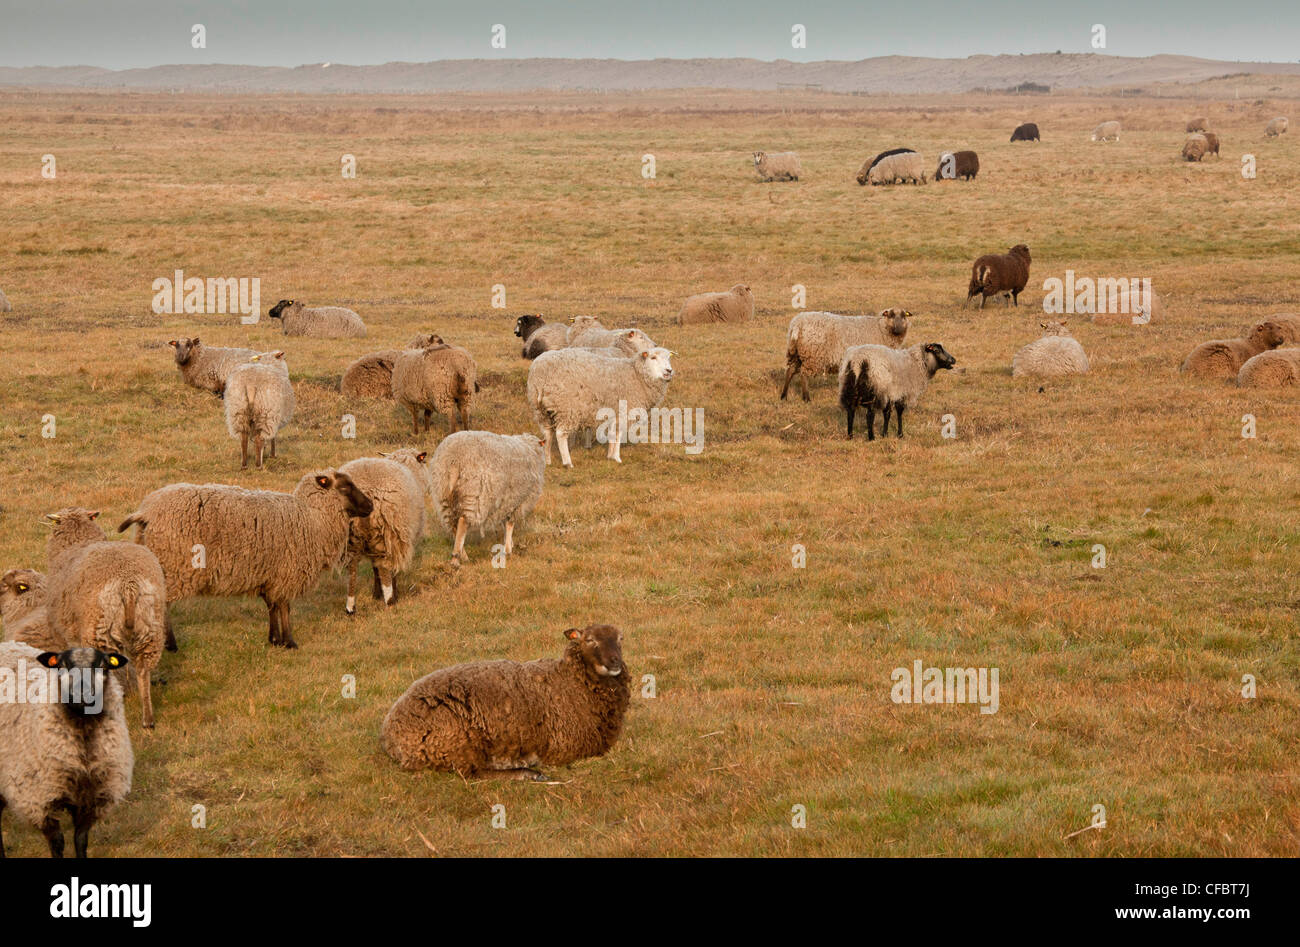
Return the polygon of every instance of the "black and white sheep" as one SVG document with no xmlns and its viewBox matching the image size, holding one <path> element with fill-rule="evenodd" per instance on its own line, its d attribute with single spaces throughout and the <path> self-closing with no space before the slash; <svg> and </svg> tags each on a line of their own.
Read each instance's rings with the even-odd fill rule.
<svg viewBox="0 0 1300 947">
<path fill-rule="evenodd" d="M 938 343 L 923 343 L 904 349 L 894 349 L 877 345 L 865 345 L 852 348 L 845 355 L 839 374 L 840 403 L 847 416 L 847 438 L 852 438 L 856 408 L 865 407 L 867 414 L 868 440 L 874 440 L 874 415 L 877 408 L 883 412 L 882 436 L 886 436 L 891 407 L 897 417 L 897 437 L 903 437 L 902 421 L 903 411 L 916 405 L 934 374 L 941 369 L 952 369 L 956 360 Z"/>
</svg>

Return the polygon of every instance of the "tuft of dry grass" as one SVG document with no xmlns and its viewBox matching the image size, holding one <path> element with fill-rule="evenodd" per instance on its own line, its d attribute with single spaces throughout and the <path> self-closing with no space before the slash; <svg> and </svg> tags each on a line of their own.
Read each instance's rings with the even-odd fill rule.
<svg viewBox="0 0 1300 947">
<path fill-rule="evenodd" d="M 532 430 L 513 320 L 524 311 L 640 325 L 679 354 L 668 404 L 704 408 L 706 449 L 694 458 L 675 446 L 630 446 L 617 467 L 598 450 L 576 452 L 574 470 L 549 468 L 546 494 L 507 568 L 491 569 L 487 543 L 452 571 L 446 537 L 429 538 L 394 610 L 363 599 L 355 619 L 343 614 L 342 577 L 331 575 L 293 609 L 300 652 L 270 649 L 258 599 L 192 600 L 173 609 L 181 648 L 157 672 L 157 732 L 144 734 L 127 708 L 138 757 L 133 796 L 94 832 L 96 855 L 1285 855 L 1300 842 L 1297 649 L 1297 396 L 1179 378 L 1176 367 L 1194 345 L 1296 305 L 1300 258 L 1297 136 L 1262 139 L 1277 102 L 1080 98 L 739 96 L 583 98 L 255 97 L 7 92 L 0 99 L 6 228 L 0 282 L 15 308 L 0 321 L 1 568 L 45 565 L 39 514 L 71 503 L 100 509 L 115 524 L 151 489 L 181 479 L 290 490 L 303 471 L 410 443 L 397 405 L 347 402 L 336 389 L 346 363 L 429 330 L 475 353 L 483 387 L 476 423 L 504 434 Z M 561 629 L 596 620 L 621 625 L 634 674 L 655 676 L 655 698 L 635 697 L 624 738 L 607 758 L 576 764 L 549 787 L 399 772 L 377 744 L 383 713 L 414 678 L 455 661 L 558 654 Z M 815 381 L 811 403 L 777 401 L 793 285 L 806 285 L 809 308 L 859 312 L 900 304 L 914 312 L 912 341 L 941 341 L 959 364 L 936 379 L 901 440 L 846 442 L 831 384 Z M 181 385 L 165 340 L 185 334 L 212 343 L 287 348 L 299 407 L 266 471 L 241 471 L 216 398 Z M 1091 276 L 1150 276 L 1166 307 L 1160 324 L 1104 326 L 1070 320 L 1094 367 L 1089 375 L 1045 382 L 1010 378 L 1010 356 L 1038 334 L 1042 280 L 1069 270 Z M 284 339 L 268 320 L 247 328 L 230 316 L 153 315 L 151 282 L 180 268 L 189 276 L 259 276 L 263 311 L 281 296 L 355 307 L 371 328 L 367 340 Z M 1000 711 L 891 703 L 891 671 L 914 662 L 1000 669 Z M 905 144 L 937 164 L 941 149 L 974 148 L 982 165 L 977 182 L 862 189 L 852 178 L 866 156 Z M 1032 278 L 1021 308 L 961 309 L 971 259 L 1022 241 L 1034 252 Z M 671 321 L 686 294 L 750 284 L 758 315 L 752 325 L 677 328 Z M 796 184 L 758 184 L 748 158 L 757 149 L 799 151 L 806 177 Z M 1208 111 L 1224 158 L 1190 166 L 1179 158 L 1185 119 Z M 11 854 L 43 855 L 41 836 L 6 820 Z M 1091 144 L 1090 129 L 1109 117 L 1125 123 L 1121 143 Z M 1028 119 L 1042 127 L 1042 144 L 1009 144 L 1010 129 Z M 1108 827 L 1072 838 L 1098 803 Z M 342 154 L 357 155 L 357 180 L 341 179 Z M 57 155 L 57 180 L 39 176 L 44 153 Z M 1243 153 L 1256 155 L 1258 179 L 1240 177 Z M 496 283 L 507 286 L 507 310 L 489 306 Z M 642 155 L 656 155 L 657 179 L 641 178 Z M 1258 698 L 1239 696 L 1244 674 L 1258 679 Z M 791 828 L 793 806 L 807 807 L 807 829 Z M 345 413 L 357 417 L 356 440 L 341 437 Z M 1241 438 L 1244 414 L 1255 415 L 1258 437 Z M 492 805 L 505 805 L 507 828 L 492 828 Z M 1092 569 L 1095 543 L 1107 547 L 1107 568 Z M 793 545 L 806 547 L 807 567 L 792 569 Z M 56 416 L 57 437 L 40 436 L 44 415 Z M 192 828 L 193 806 L 206 807 L 207 828 Z M 959 436 L 939 436 L 947 413 Z"/>
</svg>

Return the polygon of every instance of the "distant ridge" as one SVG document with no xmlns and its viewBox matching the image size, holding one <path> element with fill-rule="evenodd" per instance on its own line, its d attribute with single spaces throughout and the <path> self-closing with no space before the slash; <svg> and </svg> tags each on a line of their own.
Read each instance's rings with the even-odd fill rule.
<svg viewBox="0 0 1300 947">
<path fill-rule="evenodd" d="M 950 93 L 984 89 L 1005 89 L 1028 82 L 1057 90 L 1179 82 L 1193 83 L 1228 75 L 1249 74 L 1300 75 L 1300 63 L 1243 63 L 1167 55 L 1136 58 L 1094 54 L 1041 53 L 944 59 L 892 56 L 852 61 L 793 62 L 746 59 L 664 59 L 627 61 L 604 59 L 474 59 L 358 66 L 313 64 L 303 66 L 173 65 L 115 71 L 96 67 L 0 67 L 0 86 L 225 92 L 372 93 L 419 93 L 587 90 L 628 91 L 694 88 L 773 90 L 785 84 L 816 86 L 831 92 L 908 93 Z"/>
</svg>

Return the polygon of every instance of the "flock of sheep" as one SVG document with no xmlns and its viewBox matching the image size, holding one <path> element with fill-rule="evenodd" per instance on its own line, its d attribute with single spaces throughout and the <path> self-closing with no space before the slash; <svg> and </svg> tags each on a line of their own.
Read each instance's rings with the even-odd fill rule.
<svg viewBox="0 0 1300 947">
<path fill-rule="evenodd" d="M 268 608 L 268 642 L 294 649 L 291 607 L 333 567 L 347 573 L 346 612 L 357 612 L 357 565 L 371 561 L 374 597 L 391 606 L 432 519 L 451 539 L 453 564 L 462 563 L 467 534 L 503 531 L 504 554 L 514 553 L 513 532 L 540 500 L 553 451 L 571 467 L 570 441 L 597 428 L 602 411 L 626 403 L 607 438 L 607 457 L 619 463 L 629 415 L 661 406 L 673 376 L 672 355 L 637 327 L 607 328 L 586 315 L 561 325 L 527 314 L 514 324 L 529 368 L 524 396 L 542 436 L 471 430 L 471 410 L 480 387 L 473 355 L 433 334 L 417 335 L 404 348 L 366 353 L 346 367 L 340 388 L 347 397 L 389 398 L 409 411 L 415 436 L 429 429 L 432 413 L 447 416 L 450 432 L 431 454 L 413 447 L 305 473 L 291 493 L 216 484 L 174 483 L 148 493 L 117 530 L 137 529 L 135 543 L 109 542 L 95 511 L 74 507 L 51 513 L 45 572 L 12 568 L 0 577 L 0 669 L 44 668 L 57 688 L 79 674 L 94 682 L 66 703 L 0 702 L 0 818 L 7 808 L 43 832 L 55 857 L 64 851 L 59 809 L 72 812 L 76 855 L 85 856 L 89 830 L 130 788 L 134 758 L 125 722 L 123 678 L 139 693 L 143 727 L 154 728 L 149 676 L 176 642 L 166 609 L 193 596 L 259 596 Z M 629 702 L 629 676 L 617 627 L 594 625 L 565 630 L 562 657 L 526 663 L 484 662 L 447 667 L 417 680 L 393 705 L 381 727 L 382 746 L 403 768 L 540 779 L 539 769 L 605 753 L 617 740 Z M 934 374 L 957 364 L 939 341 L 904 346 L 913 313 L 896 307 L 864 316 L 802 311 L 788 325 L 783 400 L 796 376 L 809 401 L 808 375 L 835 374 L 850 438 L 858 409 L 866 411 L 868 439 L 875 439 L 875 412 L 902 437 L 904 411 L 915 408 Z M 182 381 L 220 397 L 228 434 L 241 443 L 241 467 L 276 456 L 277 436 L 294 415 L 295 399 L 285 352 L 209 346 L 196 337 L 170 341 Z M 1182 370 L 1251 385 L 1300 385 L 1300 349 L 1274 350 L 1300 338 L 1300 316 L 1274 316 L 1235 339 L 1206 341 L 1187 357 Z M 1060 320 L 1040 323 L 1044 335 L 1015 353 L 1013 376 L 1087 373 L 1088 357 Z M 281 300 L 268 312 L 288 337 L 363 338 L 367 327 L 353 310 Z M 1029 278 L 1030 252 L 1024 244 L 973 261 L 966 302 L 997 297 L 1015 305 Z M 746 322 L 754 317 L 753 292 L 743 284 L 687 298 L 676 317 L 679 325 Z M 926 183 L 922 156 L 899 147 L 863 163 L 859 184 Z M 798 180 L 802 170 L 797 154 L 755 152 L 754 165 L 763 180 Z M 980 169 L 975 151 L 945 153 L 934 177 L 973 180 Z M 1184 155 L 1217 153 L 1218 141 L 1198 118 Z M 1015 129 L 1011 141 L 1039 141 L 1038 127 L 1030 122 Z M 1098 126 L 1093 140 L 1119 139 L 1119 122 Z M 1269 136 L 1286 132 L 1286 118 L 1269 123 Z"/>
</svg>

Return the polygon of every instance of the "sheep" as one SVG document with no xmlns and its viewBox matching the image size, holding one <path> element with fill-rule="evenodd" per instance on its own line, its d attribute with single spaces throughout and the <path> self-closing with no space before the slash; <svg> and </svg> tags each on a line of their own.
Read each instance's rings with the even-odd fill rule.
<svg viewBox="0 0 1300 947">
<path fill-rule="evenodd" d="M 1043 331 L 1042 337 L 1022 347 L 1012 358 L 1012 377 L 1027 375 L 1055 377 L 1063 375 L 1088 373 L 1090 365 L 1081 344 L 1071 336 L 1066 326 L 1066 321 L 1039 323 Z"/>
<path fill-rule="evenodd" d="M 447 416 L 450 430 L 456 432 L 458 418 L 461 429 L 469 429 L 470 413 L 475 392 L 479 390 L 476 365 L 470 353 L 463 348 L 443 343 L 403 351 L 394 362 L 391 390 L 394 400 L 407 407 L 412 416 L 413 434 L 420 434 L 420 412 L 423 411 L 424 429 L 429 431 L 431 416 L 434 411 Z"/>
<path fill-rule="evenodd" d="M 677 315 L 677 324 L 682 325 L 708 323 L 737 323 L 750 321 L 754 314 L 754 300 L 749 285 L 737 283 L 728 292 L 709 292 L 688 296 Z"/>
<path fill-rule="evenodd" d="M 1139 303 L 1137 294 L 1130 290 L 1128 308 L 1137 310 L 1131 312 L 1121 311 L 1109 312 L 1103 307 L 1098 307 L 1098 311 L 1092 314 L 1091 321 L 1098 325 L 1111 324 L 1133 325 L 1135 317 L 1146 324 L 1154 324 L 1163 320 L 1163 303 L 1154 290 L 1150 290 L 1145 299 Z"/>
<path fill-rule="evenodd" d="M 1034 123 L 1023 123 L 1014 129 L 1010 139 L 1012 143 L 1019 141 L 1040 141 L 1040 136 L 1038 126 Z"/>
<path fill-rule="evenodd" d="M 853 346 L 865 344 L 878 344 L 894 347 L 901 346 L 910 325 L 911 312 L 897 307 L 880 311 L 879 315 L 850 316 L 818 311 L 801 312 L 792 318 L 788 330 L 786 374 L 780 397 L 784 401 L 793 378 L 799 376 L 803 401 L 810 401 L 807 374 L 836 374 L 846 351 Z"/>
<path fill-rule="evenodd" d="M 899 154 L 907 154 L 914 153 L 914 150 L 909 148 L 896 148 L 881 152 L 872 158 L 864 162 L 854 179 L 863 187 L 868 183 L 870 169 L 882 160 L 887 157 Z"/>
<path fill-rule="evenodd" d="M 1180 372 L 1186 372 L 1198 377 L 1228 379 L 1236 378 L 1244 364 L 1248 359 L 1265 351 L 1276 348 L 1286 340 L 1284 329 L 1277 322 L 1265 321 L 1255 325 L 1247 335 L 1237 339 L 1215 340 L 1202 343 L 1192 350 L 1180 367 Z"/>
<path fill-rule="evenodd" d="M 656 347 L 654 341 L 642 330 L 635 328 L 606 329 L 600 326 L 594 326 L 572 336 L 572 340 L 567 347 L 595 350 L 606 349 L 615 349 L 627 357 Z"/>
<path fill-rule="evenodd" d="M 175 483 L 151 492 L 118 527 L 119 533 L 136 524 L 136 541 L 154 552 L 166 577 L 167 603 L 198 595 L 226 596 L 259 594 L 268 607 L 270 644 L 297 649 L 291 626 L 291 603 L 316 585 L 322 572 L 339 564 L 346 550 L 350 517 L 367 517 L 374 506 L 347 474 L 327 468 L 304 474 L 292 494 L 215 484 Z"/>
<path fill-rule="evenodd" d="M 1092 133 L 1091 140 L 1095 142 L 1118 141 L 1120 137 L 1121 125 L 1119 121 L 1108 121 L 1102 123 L 1095 128 Z"/>
<path fill-rule="evenodd" d="M 851 348 L 846 352 L 839 371 L 840 404 L 847 414 L 847 438 L 852 439 L 855 411 L 858 406 L 866 407 L 868 439 L 874 441 L 874 417 L 877 407 L 883 411 L 882 437 L 887 435 L 890 408 L 894 409 L 897 420 L 897 437 L 903 437 L 902 410 L 916 405 L 936 370 L 953 368 L 956 360 L 938 343 L 924 343 L 900 350 L 878 345 L 862 345 Z"/>
<path fill-rule="evenodd" d="M 281 320 L 283 334 L 290 336 L 306 336 L 320 338 L 366 337 L 367 332 L 366 326 L 357 313 L 344 307 L 333 306 L 308 308 L 302 301 L 282 299 L 268 311 L 269 318 Z"/>
<path fill-rule="evenodd" d="M 1288 118 L 1280 116 L 1271 120 L 1266 127 L 1266 137 L 1277 137 L 1287 132 L 1289 124 Z"/>
<path fill-rule="evenodd" d="M 1266 351 L 1253 356 L 1244 362 L 1237 376 L 1238 387 L 1270 388 L 1293 387 L 1300 385 L 1300 349 L 1289 348 Z"/>
<path fill-rule="evenodd" d="M 1287 313 L 1269 315 L 1267 321 L 1276 323 L 1282 331 L 1286 343 L 1293 344 L 1300 343 L 1300 315 Z"/>
<path fill-rule="evenodd" d="M 0 820 L 6 808 L 44 834 L 52 858 L 63 858 L 65 838 L 57 813 L 64 808 L 71 814 L 74 831 L 74 854 L 79 858 L 86 857 L 90 829 L 128 795 L 131 787 L 134 755 L 125 718 L 122 685 L 111 671 L 125 668 L 129 659 L 118 653 L 86 648 L 42 652 L 21 642 L 0 643 L 0 733 Z M 28 690 L 46 693 L 42 701 L 16 701 L 12 683 L 4 685 L 5 677 Z M 3 858 L 3 839 L 0 833 L 0 854 Z"/>
<path fill-rule="evenodd" d="M 865 163 L 855 178 L 861 186 L 871 182 L 872 185 L 891 184 L 897 181 L 918 183 L 926 183 L 924 161 L 921 155 L 912 149 L 899 148 L 886 151 L 879 154 L 869 162 Z"/>
<path fill-rule="evenodd" d="M 536 767 L 562 765 L 606 754 L 618 739 L 629 703 L 631 673 L 622 656 L 622 631 L 608 624 L 565 629 L 566 645 L 562 657 L 529 662 L 491 661 L 455 665 L 434 672 L 414 682 L 388 711 L 381 728 L 382 747 L 406 771 L 426 769 L 456 772 L 463 777 L 482 776 L 542 780 L 546 778 Z"/>
<path fill-rule="evenodd" d="M 347 474 L 372 504 L 372 512 L 365 518 L 351 520 L 343 566 L 348 576 L 345 612 L 352 616 L 356 611 L 356 579 L 358 562 L 363 558 L 369 558 L 372 568 L 374 597 L 391 606 L 397 602 L 397 575 L 409 568 L 425 529 L 425 484 L 403 461 L 408 456 L 412 465 L 424 465 L 428 458 L 427 452 L 404 449 L 400 456 L 358 458 L 339 467 L 339 472 Z"/>
<path fill-rule="evenodd" d="M 1196 132 L 1202 132 L 1206 131 L 1208 123 L 1207 118 L 1203 117 L 1198 117 L 1188 121 L 1186 125 L 1186 133 L 1190 134 Z"/>
<path fill-rule="evenodd" d="M 96 521 L 100 513 L 80 508 L 67 508 L 45 515 L 53 526 L 47 542 L 48 576 L 46 598 L 51 627 L 70 645 L 125 652 L 133 663 L 141 702 L 143 727 L 154 728 L 150 678 L 169 640 L 166 621 L 167 590 L 161 564 L 149 549 L 128 543 L 109 542 Z"/>
<path fill-rule="evenodd" d="M 465 557 L 464 544 L 467 531 L 474 528 L 480 538 L 488 531 L 494 531 L 504 526 L 504 552 L 512 555 L 514 526 L 528 516 L 542 495 L 546 462 L 546 442 L 531 434 L 509 436 L 481 431 L 465 431 L 450 435 L 440 443 L 434 453 L 431 466 L 434 504 L 440 522 L 447 534 L 453 536 L 452 563 L 458 566 Z"/>
<path fill-rule="evenodd" d="M 295 395 L 281 351 L 268 358 L 259 355 L 232 371 L 227 382 L 225 401 L 226 426 L 231 437 L 240 439 L 241 446 L 241 469 L 247 469 L 249 454 L 249 440 L 251 435 L 256 452 L 256 467 L 263 468 L 265 444 L 269 439 L 270 457 L 275 458 L 278 432 L 292 419 L 295 407 Z"/>
<path fill-rule="evenodd" d="M 580 315 L 571 318 L 570 322 L 566 329 L 566 346 L 571 345 L 586 332 L 593 329 L 605 329 L 598 319 L 592 316 Z"/>
<path fill-rule="evenodd" d="M 546 465 L 551 463 L 551 446 L 556 443 L 564 467 L 572 467 L 567 438 L 573 432 L 598 425 L 601 408 L 616 413 L 608 439 L 607 457 L 621 464 L 620 442 L 626 435 L 627 418 L 636 410 L 648 412 L 662 403 L 672 376 L 671 351 L 656 347 L 631 358 L 611 358 L 580 349 L 571 348 L 543 354 L 533 361 L 527 378 L 527 398 L 545 440 Z M 627 414 L 623 412 L 621 402 L 626 404 Z"/>
<path fill-rule="evenodd" d="M 769 153 L 759 151 L 752 154 L 755 168 L 761 180 L 766 181 L 798 181 L 801 173 L 801 165 L 797 153 L 793 152 Z"/>
<path fill-rule="evenodd" d="M 566 347 L 568 327 L 558 323 L 547 324 L 539 313 L 535 315 L 522 315 L 517 319 L 514 334 L 522 340 L 521 357 L 532 360 L 544 351 Z"/>
<path fill-rule="evenodd" d="M 340 382 L 340 393 L 350 397 L 380 398 L 392 400 L 391 380 L 393 365 L 403 349 L 393 349 L 369 353 L 358 358 L 347 366 Z M 424 334 L 415 336 L 404 348 L 414 349 L 443 344 L 441 337 L 435 334 Z"/>
<path fill-rule="evenodd" d="M 230 372 L 259 354 L 256 350 L 245 348 L 231 348 L 202 345 L 200 338 L 170 340 L 168 344 L 175 349 L 174 358 L 183 380 L 190 386 L 211 392 L 222 398 Z"/>
<path fill-rule="evenodd" d="M 1220 155 L 1220 141 L 1216 133 L 1207 131 L 1203 133 L 1206 140 L 1206 154 L 1214 154 L 1216 157 Z"/>
<path fill-rule="evenodd" d="M 0 614 L 4 627 L 4 640 L 22 642 L 43 651 L 48 650 L 60 651 L 68 647 L 66 637 L 54 628 L 49 613 L 46 575 L 29 569 L 10 569 L 0 577 Z"/>
<path fill-rule="evenodd" d="M 1017 244 L 1006 254 L 986 254 L 976 259 L 972 266 L 972 273 L 968 288 L 967 305 L 977 295 L 981 296 L 979 309 L 983 309 L 988 297 L 1000 294 L 1011 299 L 1018 307 L 1018 295 L 1024 288 L 1028 281 L 1031 260 L 1029 248 L 1023 244 Z"/>
<path fill-rule="evenodd" d="M 1194 134 L 1187 137 L 1181 155 L 1187 162 L 1201 161 L 1208 150 L 1208 142 L 1206 136 L 1199 134 Z"/>
<path fill-rule="evenodd" d="M 952 179 L 973 180 L 977 175 L 980 167 L 977 153 L 969 150 L 944 153 L 933 176 L 935 181 L 946 179 Z"/>
<path fill-rule="evenodd" d="M 2 290 L 0 290 L 0 312 L 9 312 L 13 310 L 10 302 Z"/>
</svg>

